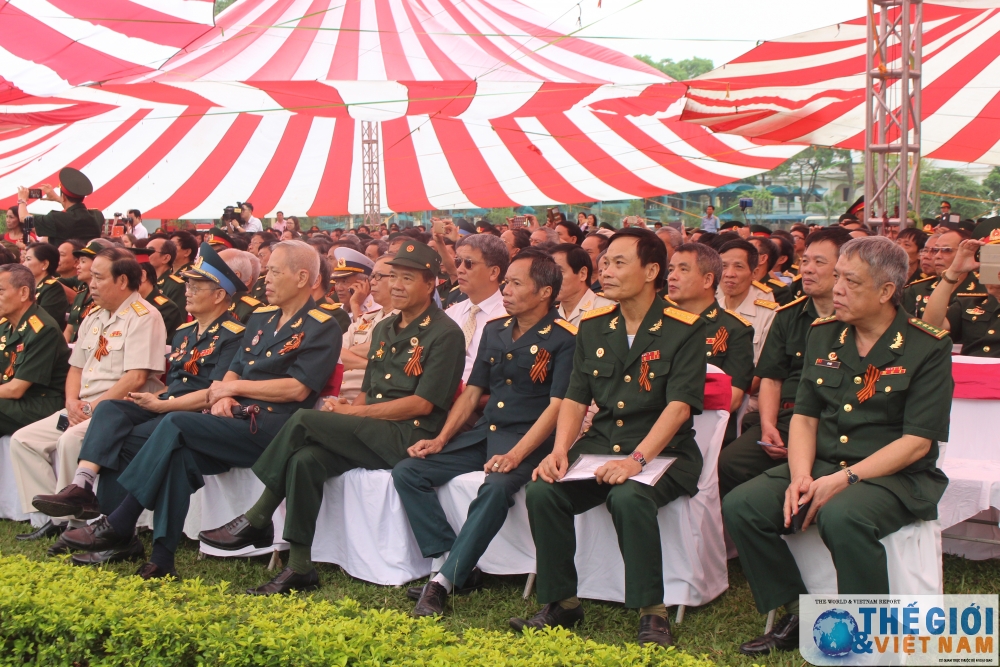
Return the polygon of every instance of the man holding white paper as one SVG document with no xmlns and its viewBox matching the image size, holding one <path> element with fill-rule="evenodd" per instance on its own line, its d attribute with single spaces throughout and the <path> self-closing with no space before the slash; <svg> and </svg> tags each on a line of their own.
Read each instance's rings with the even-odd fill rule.
<svg viewBox="0 0 1000 667">
<path fill-rule="evenodd" d="M 575 562 L 575 515 L 606 502 L 617 531 L 625 565 L 626 607 L 640 609 L 639 643 L 673 644 L 663 599 L 663 565 L 657 509 L 682 496 L 695 494 L 703 462 L 694 437 L 692 417 L 702 411 L 705 379 L 705 322 L 697 315 L 670 306 L 657 292 L 665 285 L 667 261 L 666 249 L 652 231 L 631 227 L 613 235 L 607 251 L 608 266 L 602 276 L 606 296 L 619 302 L 584 314 L 577 338 L 572 377 L 560 410 L 553 452 L 540 463 L 526 489 L 529 518 L 537 554 L 537 598 L 545 606 L 531 619 L 510 619 L 513 629 L 572 626 L 585 617 L 578 596 Z M 582 454 L 621 455 L 598 469 L 590 480 L 559 483 L 572 463 Z M 653 486 L 631 480 L 661 453 L 677 459 Z M 574 444 L 591 400 L 600 408 L 590 429 Z"/>
</svg>

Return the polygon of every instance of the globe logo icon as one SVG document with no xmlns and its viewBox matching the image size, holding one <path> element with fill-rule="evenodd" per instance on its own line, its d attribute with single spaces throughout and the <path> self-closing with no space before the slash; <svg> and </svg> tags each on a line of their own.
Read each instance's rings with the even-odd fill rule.
<svg viewBox="0 0 1000 667">
<path fill-rule="evenodd" d="M 831 609 L 820 614 L 813 627 L 813 638 L 816 645 L 824 655 L 831 657 L 843 657 L 851 653 L 853 642 L 858 629 L 858 625 L 852 615 L 847 611 L 838 609 Z"/>
</svg>

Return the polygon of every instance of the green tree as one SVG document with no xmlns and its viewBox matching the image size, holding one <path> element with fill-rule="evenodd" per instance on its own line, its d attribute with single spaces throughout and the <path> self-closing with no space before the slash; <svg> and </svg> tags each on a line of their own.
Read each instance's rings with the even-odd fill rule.
<svg viewBox="0 0 1000 667">
<path fill-rule="evenodd" d="M 661 71 L 676 80 L 681 81 L 692 79 L 715 68 L 711 59 L 693 57 L 675 62 L 672 58 L 666 58 L 656 61 L 648 55 L 636 55 L 635 58 Z"/>
<path fill-rule="evenodd" d="M 624 215 L 629 216 L 636 216 L 645 217 L 645 210 L 644 201 L 640 199 L 633 199 L 635 200 L 630 200 L 626 208 Z"/>
<path fill-rule="evenodd" d="M 770 214 L 772 210 L 772 204 L 775 197 L 771 192 L 761 187 L 754 190 L 746 192 L 741 194 L 741 198 L 751 198 L 753 201 L 753 206 L 744 213 L 750 223 L 763 223 L 765 215 Z"/>
<path fill-rule="evenodd" d="M 515 216 L 515 210 L 511 207 L 506 207 L 504 208 L 492 208 L 484 217 L 489 223 L 495 226 L 507 224 L 507 218 Z"/>
<path fill-rule="evenodd" d="M 1000 166 L 996 166 L 984 180 L 983 185 L 987 190 L 986 198 L 990 199 L 994 201 L 1000 202 Z"/>
<path fill-rule="evenodd" d="M 988 203 L 957 198 L 964 197 L 976 199 L 986 199 L 989 195 L 989 186 L 980 184 L 967 175 L 954 168 L 924 168 L 920 176 L 921 195 L 920 200 L 920 207 L 923 217 L 934 217 L 939 214 L 940 201 L 947 200 L 951 205 L 952 213 L 958 215 L 963 219 L 975 219 L 985 214 L 992 208 Z M 939 194 L 923 194 L 928 192 L 941 193 Z"/>
<path fill-rule="evenodd" d="M 215 0 L 214 12 L 216 16 L 231 5 L 236 0 Z"/>
<path fill-rule="evenodd" d="M 825 195 L 821 201 L 817 202 L 810 202 L 807 206 L 808 211 L 820 214 L 826 217 L 828 224 L 838 218 L 840 214 L 844 212 L 845 208 L 844 202 L 842 202 L 835 192 L 830 192 Z"/>
</svg>

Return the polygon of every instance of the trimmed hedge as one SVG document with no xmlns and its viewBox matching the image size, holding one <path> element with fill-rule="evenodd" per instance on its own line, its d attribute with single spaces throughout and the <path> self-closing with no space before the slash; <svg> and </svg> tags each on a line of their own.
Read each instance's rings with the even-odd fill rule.
<svg viewBox="0 0 1000 667">
<path fill-rule="evenodd" d="M 109 571 L 71 566 L 58 561 L 37 562 L 21 557 L 1 557 L 0 562 L 0 665 L 34 664 L 91 667 L 110 665 L 215 666 L 273 665 L 359 666 L 378 665 L 515 667 L 568 666 L 575 665 L 701 667 L 713 664 L 678 651 L 649 647 L 604 645 L 581 638 L 568 631 L 558 630 L 523 635 L 469 628 L 461 638 L 430 619 L 416 619 L 392 610 L 364 610 L 356 601 L 345 599 L 334 602 L 298 596 L 261 598 L 227 593 L 227 585 L 209 586 L 196 579 L 179 582 L 144 582 L 137 577 L 121 577 Z"/>
</svg>

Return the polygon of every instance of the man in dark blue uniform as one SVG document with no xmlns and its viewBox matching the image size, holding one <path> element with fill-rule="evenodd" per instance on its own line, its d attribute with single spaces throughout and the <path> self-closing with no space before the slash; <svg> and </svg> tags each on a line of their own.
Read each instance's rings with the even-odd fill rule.
<svg viewBox="0 0 1000 667">
<path fill-rule="evenodd" d="M 511 317 L 502 317 L 486 324 L 469 381 L 437 438 L 418 441 L 407 450 L 410 455 L 393 468 L 393 480 L 423 555 L 435 559 L 435 576 L 422 590 L 413 615 L 420 616 L 442 614 L 452 587 L 464 588 L 477 563 L 503 525 L 515 493 L 528 482 L 535 467 L 551 451 L 557 415 L 572 372 L 576 327 L 559 318 L 554 303 L 562 282 L 561 270 L 548 254 L 530 247 L 517 255 L 508 269 L 503 305 Z M 488 474 L 469 510 L 466 522 L 456 538 L 434 489 L 462 474 L 483 469 Z M 487 391 L 489 396 L 484 415 L 472 430 L 458 434 Z"/>
<path fill-rule="evenodd" d="M 219 474 L 235 467 L 251 467 L 290 416 L 300 408 L 311 407 L 337 365 L 343 333 L 329 315 L 317 309 L 309 294 L 318 273 L 319 258 L 314 249 L 299 240 L 278 243 L 269 261 L 267 296 L 271 305 L 260 309 L 249 319 L 239 350 L 223 380 L 214 382 L 207 388 L 172 401 L 184 401 L 186 410 L 205 410 L 211 412 L 171 412 L 164 416 L 117 482 L 129 493 L 113 512 L 87 527 L 65 532 L 62 537 L 69 547 L 90 552 L 113 549 L 130 543 L 142 509 L 154 510 L 153 554 L 136 574 L 145 579 L 175 575 L 174 559 L 192 494 L 204 484 L 203 475 Z"/>
</svg>

